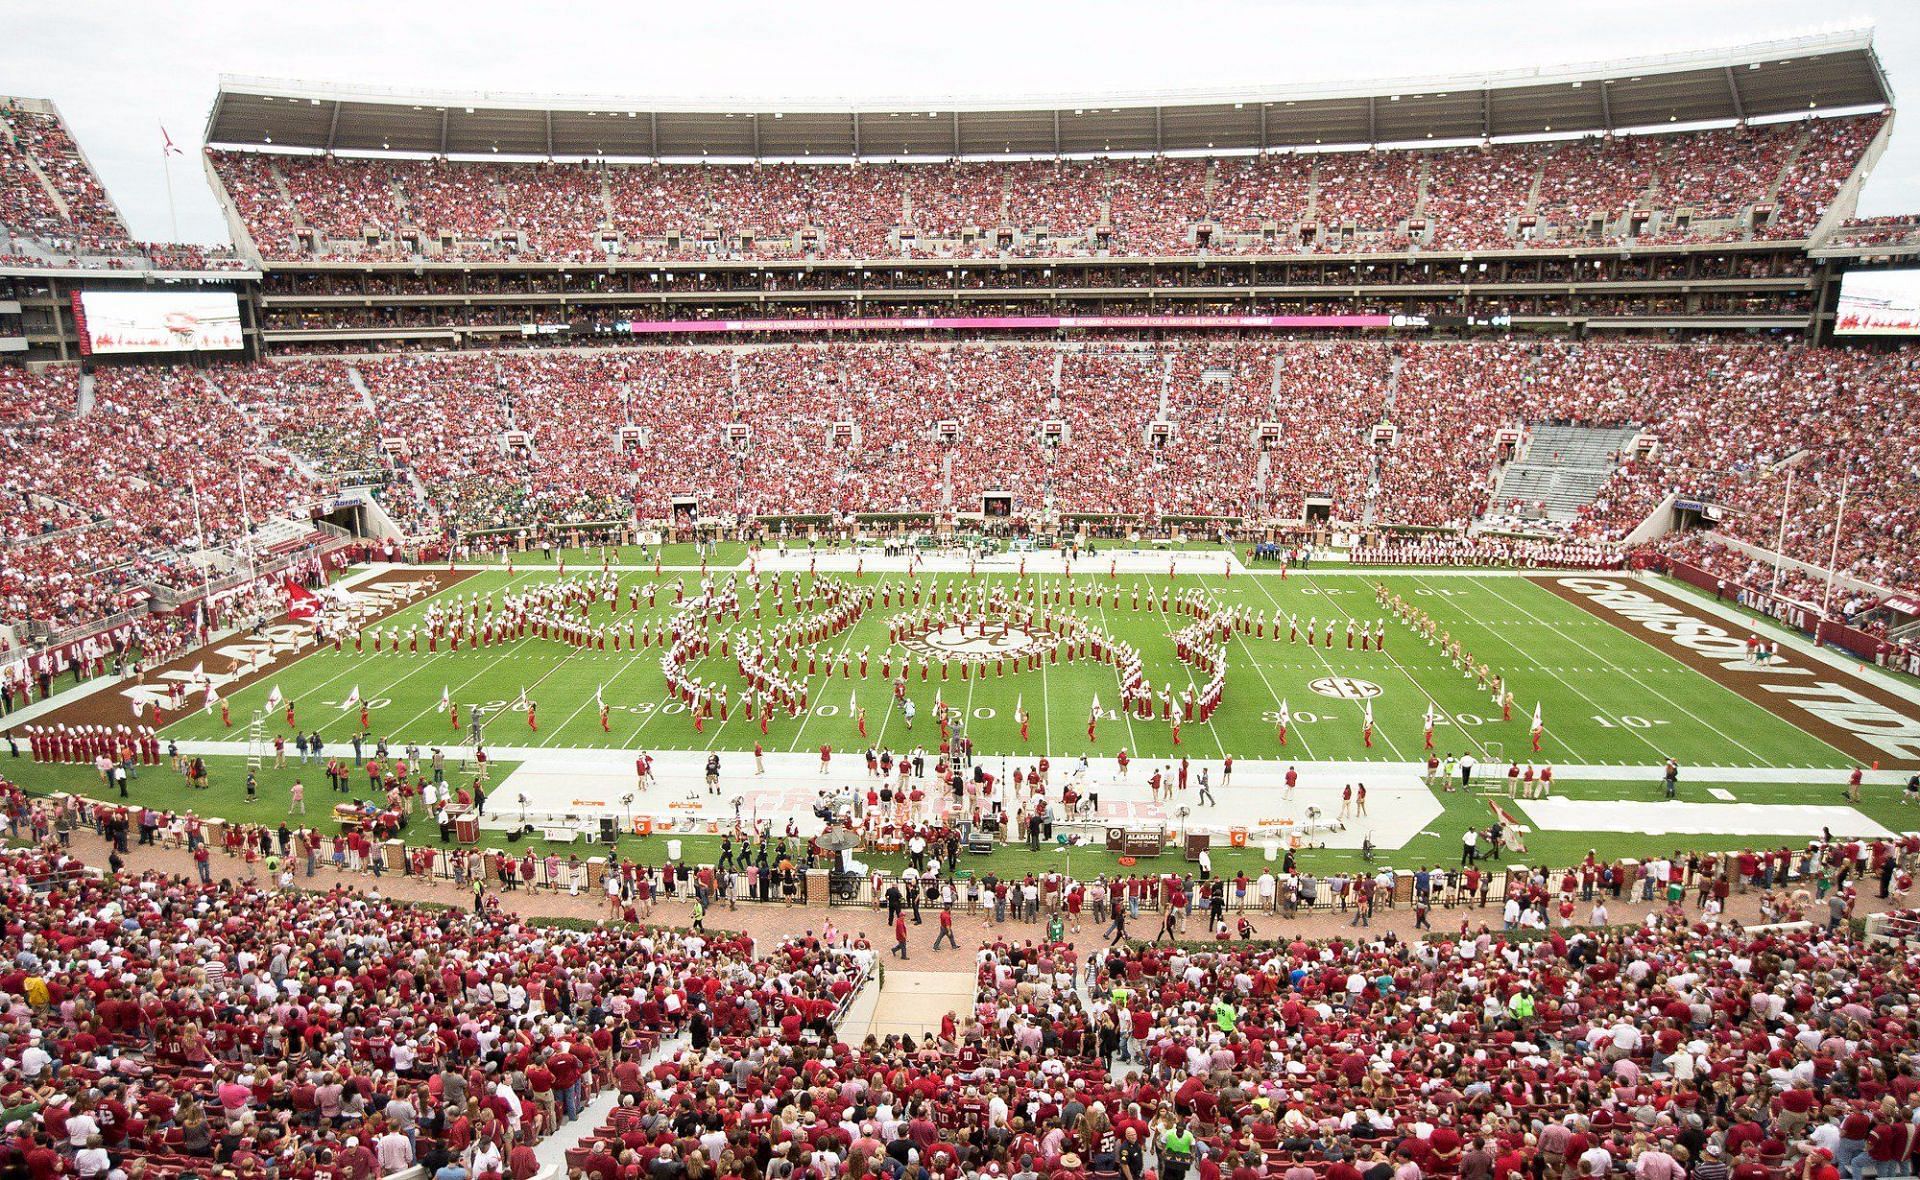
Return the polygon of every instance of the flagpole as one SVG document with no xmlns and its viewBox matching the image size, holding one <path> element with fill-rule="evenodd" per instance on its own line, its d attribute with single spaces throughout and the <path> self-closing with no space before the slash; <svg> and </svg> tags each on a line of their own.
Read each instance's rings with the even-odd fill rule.
<svg viewBox="0 0 1920 1180">
<path fill-rule="evenodd" d="M 163 164 L 163 172 L 169 213 L 170 229 L 170 240 L 176 243 L 180 240 L 179 235 L 173 188 L 171 182 L 170 153 L 163 142 L 162 156 Z"/>
<path fill-rule="evenodd" d="M 1834 530 L 1826 588 L 1822 606 L 1822 615 L 1829 613 L 1829 608 L 1837 573 L 1837 563 L 1847 498 L 1850 487 L 1850 476 L 1844 480 L 1836 512 Z"/>
<path fill-rule="evenodd" d="M 1777 597 L 1784 556 L 1784 537 L 1793 488 L 1793 481 L 1797 469 L 1790 466 L 1780 516 L 1771 594 Z"/>
<path fill-rule="evenodd" d="M 245 490 L 245 460 L 243 456 L 236 460 L 236 478 L 238 485 L 243 524 L 243 533 L 241 548 L 246 557 L 250 583 L 257 578 L 257 567 L 251 532 L 252 523 Z"/>
<path fill-rule="evenodd" d="M 202 554 L 203 590 L 204 610 L 211 622 L 211 606 L 210 571 L 205 555 L 207 547 L 197 486 L 197 479 L 190 477 L 189 482 L 194 514 L 197 544 Z"/>
</svg>

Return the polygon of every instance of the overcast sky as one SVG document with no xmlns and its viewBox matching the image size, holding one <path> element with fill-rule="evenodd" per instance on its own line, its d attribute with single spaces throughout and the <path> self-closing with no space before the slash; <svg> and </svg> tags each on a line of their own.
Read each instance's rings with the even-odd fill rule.
<svg viewBox="0 0 1920 1180">
<path fill-rule="evenodd" d="M 1897 95 L 1920 95 L 1920 4 L 1912 0 L 1842 0 L 1832 7 L 1780 0 L 1617 0 L 1601 6 L 1483 0 L 1345 0 L 1341 3 L 975 0 L 964 5 L 867 0 L 833 4 L 563 0 L 559 4 L 326 0 L 302 4 L 74 0 L 12 8 L 2 92 L 55 100 L 140 239 L 172 237 L 160 150 L 160 124 L 188 154 L 172 166 L 180 238 L 224 242 L 225 229 L 195 156 L 220 73 L 409 88 L 748 99 L 1093 94 L 1467 73 L 1638 56 L 1876 25 L 1878 50 Z M 1862 198 L 1862 214 L 1920 211 L 1920 134 L 1902 124 Z"/>
</svg>

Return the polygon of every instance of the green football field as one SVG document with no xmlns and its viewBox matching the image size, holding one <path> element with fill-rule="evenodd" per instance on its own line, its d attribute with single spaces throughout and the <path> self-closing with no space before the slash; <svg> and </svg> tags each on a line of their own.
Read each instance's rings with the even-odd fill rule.
<svg viewBox="0 0 1920 1180">
<path fill-rule="evenodd" d="M 923 583 L 1019 592 L 1073 586 L 1083 602 L 1059 609 L 1138 649 L 1153 684 L 1189 685 L 1189 668 L 1175 658 L 1174 633 L 1187 618 L 1131 608 L 1132 589 L 1203 590 L 1224 605 L 1336 627 L 1333 647 L 1236 633 L 1228 643 L 1224 701 L 1208 723 L 1184 725 L 1179 752 L 1195 757 L 1405 761 L 1423 757 L 1423 717 L 1434 713 L 1436 752 L 1559 764 L 1645 766 L 1672 756 L 1685 766 L 1833 768 L 1851 765 L 1841 751 L 1525 578 L 1425 574 L 1403 572 L 1322 574 L 1152 577 L 922 575 Z M 369 736 L 427 744 L 463 741 L 440 707 L 443 691 L 461 706 L 463 724 L 477 704 L 487 713 L 486 742 L 501 747 L 745 750 L 761 740 L 769 751 L 933 746 L 929 722 L 936 698 L 961 710 L 977 753 L 1165 756 L 1174 751 L 1168 723 L 1118 714 L 1118 681 L 1111 665 L 1077 660 L 977 679 L 908 676 L 920 723 L 909 733 L 879 667 L 888 644 L 888 619 L 908 608 L 875 606 L 854 625 L 811 650 L 816 658 L 870 649 L 868 678 L 804 673 L 811 707 L 801 717 L 776 716 L 766 735 L 737 708 L 741 683 L 732 661 L 714 654 L 696 664 L 696 675 L 731 688 L 734 715 L 696 729 L 686 707 L 665 694 L 659 649 L 588 651 L 536 636 L 478 649 L 383 653 L 319 650 L 232 695 L 233 729 L 208 712 L 188 713 L 163 730 L 167 738 L 236 739 L 273 688 L 294 704 L 300 726 L 341 742 L 360 726 L 354 691 L 368 704 Z M 1473 655 L 1506 677 L 1517 701 L 1511 719 L 1441 652 L 1375 603 L 1376 580 L 1429 614 Z M 699 574 L 669 569 L 620 572 L 620 610 L 593 607 L 591 621 L 661 623 L 670 616 L 676 579 L 695 591 Z M 419 622 L 433 600 L 527 591 L 560 578 L 553 569 L 506 571 L 478 572 L 438 598 L 417 603 L 380 624 L 402 630 Z M 1385 623 L 1385 651 L 1347 650 L 1348 620 Z M 833 575 L 858 589 L 908 585 L 904 574 Z M 628 590 L 652 582 L 663 588 L 655 608 L 628 611 Z M 1121 605 L 1085 606 L 1085 589 L 1102 584 L 1121 590 Z M 1529 752 L 1530 718 L 1537 703 L 1547 729 L 1538 757 Z M 759 620 L 725 621 L 712 634 L 776 625 L 770 606 Z M 1284 749 L 1275 734 L 1282 700 L 1292 721 Z M 537 732 L 516 707 L 523 695 L 537 705 Z M 1086 734 L 1094 699 L 1102 703 L 1094 741 Z M 1362 739 L 1367 705 L 1375 717 L 1371 748 Z M 868 739 L 856 733 L 855 708 L 867 711 Z M 1028 740 L 1021 740 L 1017 717 L 1023 707 L 1031 718 Z M 268 732 L 286 731 L 277 710 Z M 608 705 L 604 732 L 596 695 Z"/>
</svg>

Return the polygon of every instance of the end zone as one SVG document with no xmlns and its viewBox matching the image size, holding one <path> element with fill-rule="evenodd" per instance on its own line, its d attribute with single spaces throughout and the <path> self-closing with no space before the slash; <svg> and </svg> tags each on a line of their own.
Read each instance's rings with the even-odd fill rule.
<svg viewBox="0 0 1920 1180">
<path fill-rule="evenodd" d="M 1610 576 L 1535 576 L 1530 580 L 1590 614 L 1607 621 L 1709 679 L 1829 745 L 1860 764 L 1903 770 L 1920 769 L 1920 706 L 1876 682 L 1813 659 L 1788 646 L 1764 666 L 1749 661 L 1742 627 L 1711 619 L 1697 607 L 1655 583 Z"/>
</svg>

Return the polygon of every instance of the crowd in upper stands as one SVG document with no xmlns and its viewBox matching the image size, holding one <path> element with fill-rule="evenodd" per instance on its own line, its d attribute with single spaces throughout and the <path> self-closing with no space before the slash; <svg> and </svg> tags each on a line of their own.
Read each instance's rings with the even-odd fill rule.
<svg viewBox="0 0 1920 1180">
<path fill-rule="evenodd" d="M 1489 249 L 1564 245 L 1802 239 L 1807 238 L 1885 121 L 1874 115 L 1789 121 L 1725 129 L 1411 151 L 1381 150 L 1234 157 L 893 164 L 608 164 L 376 159 L 212 151 L 212 163 L 263 258 L 581 261 L 625 259 L 1117 256 Z"/>
<path fill-rule="evenodd" d="M 235 270 L 252 265 L 227 248 L 135 241 L 60 116 L 49 109 L 11 101 L 0 105 L 0 266 L 45 268 L 63 266 L 126 269 Z"/>
<path fill-rule="evenodd" d="M 130 236 L 98 179 L 57 114 L 9 106 L 0 110 L 0 225 L 28 236 L 69 243 L 76 252 L 110 252 L 130 246 Z"/>
</svg>

